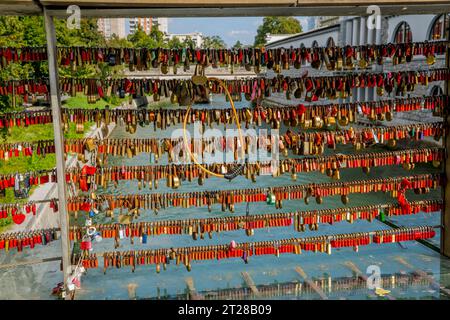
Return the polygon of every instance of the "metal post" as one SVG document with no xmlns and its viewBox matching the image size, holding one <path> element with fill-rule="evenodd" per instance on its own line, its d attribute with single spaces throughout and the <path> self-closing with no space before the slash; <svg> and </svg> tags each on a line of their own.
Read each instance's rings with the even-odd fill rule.
<svg viewBox="0 0 450 320">
<path fill-rule="evenodd" d="M 355 17 L 357 18 L 352 19 L 352 32 L 353 30 L 352 39 L 352 43 L 351 41 L 352 46 L 357 46 L 361 43 L 359 43 L 360 34 L 359 36 L 360 29 L 359 24 L 360 20 L 359 17 Z M 360 97 L 359 96 L 359 90 L 358 88 L 354 88 L 353 90 L 352 88 L 352 99 L 351 97 L 352 102 L 354 102 L 359 101 Z"/>
<path fill-rule="evenodd" d="M 350 18 L 346 20 L 346 30 L 345 41 L 343 45 L 343 46 L 348 45 L 352 45 L 353 41 L 353 20 L 354 19 Z M 348 96 L 343 102 L 349 103 L 352 99 L 352 97 Z"/>
<path fill-rule="evenodd" d="M 360 29 L 359 36 L 360 34 L 359 43 L 361 45 L 365 45 L 367 42 L 367 30 L 368 30 L 366 26 L 367 22 L 366 17 L 361 17 L 360 20 Z M 365 101 L 366 99 L 366 88 L 359 88 L 359 95 L 358 97 L 359 101 Z"/>
<path fill-rule="evenodd" d="M 61 125 L 60 94 L 57 59 L 56 38 L 53 17 L 49 14 L 44 6 L 44 17 L 47 43 L 48 63 L 50 87 L 50 101 L 52 110 L 54 134 L 56 162 L 58 195 L 60 220 L 62 255 L 62 266 L 64 278 L 64 286 L 66 287 L 68 278 L 71 272 L 69 229 L 69 222 L 67 210 L 65 172 L 64 145 L 64 138 Z M 66 299 L 69 299 L 69 295 L 66 295 Z"/>
<path fill-rule="evenodd" d="M 442 227 L 441 232 L 441 253 L 446 256 L 450 258 L 450 182 L 450 160 L 448 156 L 450 148 L 450 138 L 449 121 L 450 119 L 448 111 L 444 109 L 444 123 L 447 127 L 446 134 L 444 138 L 443 143 L 445 147 L 446 152 L 445 169 L 444 167 L 445 175 L 445 180 L 446 182 L 444 190 L 444 208 L 441 217 L 441 223 Z M 447 69 L 450 68 L 450 48 L 447 43 L 446 58 L 445 56 Z M 450 93 L 450 81 L 446 81 L 444 85 L 445 94 L 447 98 Z M 450 27 L 444 23 L 446 30 L 446 39 L 449 39 L 450 35 Z M 445 15 L 446 20 L 448 15 Z"/>
<path fill-rule="evenodd" d="M 375 43 L 375 34 L 374 29 L 370 29 L 366 28 L 367 32 L 367 44 L 369 44 L 370 45 Z M 370 88 L 366 87 L 365 90 L 366 90 L 365 95 L 367 100 L 374 100 L 375 95 L 376 96 L 374 88 Z"/>
</svg>

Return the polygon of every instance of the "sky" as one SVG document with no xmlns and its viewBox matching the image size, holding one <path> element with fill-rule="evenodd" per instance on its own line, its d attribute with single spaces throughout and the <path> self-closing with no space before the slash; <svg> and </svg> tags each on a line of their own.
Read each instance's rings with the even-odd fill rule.
<svg viewBox="0 0 450 320">
<path fill-rule="evenodd" d="M 253 44 L 257 29 L 260 24 L 262 24 L 263 17 L 235 17 L 237 18 L 226 17 L 214 18 L 169 18 L 168 25 L 168 29 L 169 33 L 183 33 L 200 32 L 207 36 L 219 35 L 224 40 L 228 47 L 233 46 L 238 39 L 243 44 Z M 300 22 L 303 28 L 303 31 L 307 31 L 306 17 L 296 17 Z"/>
</svg>

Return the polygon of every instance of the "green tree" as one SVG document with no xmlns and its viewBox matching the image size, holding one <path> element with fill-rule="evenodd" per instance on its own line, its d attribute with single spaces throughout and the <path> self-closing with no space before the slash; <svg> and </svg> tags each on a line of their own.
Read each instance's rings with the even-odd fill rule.
<svg viewBox="0 0 450 320">
<path fill-rule="evenodd" d="M 258 27 L 257 32 L 255 39 L 254 45 L 259 47 L 265 45 L 266 41 L 266 35 L 270 33 L 271 34 L 294 34 L 302 32 L 302 27 L 299 21 L 293 17 L 265 17 L 262 24 Z"/>
<path fill-rule="evenodd" d="M 43 17 L 34 16 L 30 17 L 0 16 L 0 46 L 9 47 L 40 46 L 46 46 L 46 35 L 43 21 Z M 106 46 L 106 41 L 103 35 L 99 32 L 96 19 L 81 19 L 80 29 L 67 29 L 66 20 L 55 20 L 55 27 L 58 46 Z M 35 62 L 33 63 L 12 63 L 8 65 L 0 71 L 0 80 L 13 80 L 38 78 L 44 78 L 48 77 L 48 64 L 45 62 Z M 87 78 L 92 77 L 114 77 L 124 71 L 122 66 L 111 67 L 109 66 L 101 66 L 88 65 L 79 67 L 74 70 L 70 67 L 59 67 L 60 76 L 67 77 Z M 4 96 L 0 98 L 0 110 L 7 110 L 11 107 L 12 101 L 10 96 Z"/>
<path fill-rule="evenodd" d="M 129 34 L 127 40 L 132 43 L 133 46 L 137 48 L 145 48 L 145 47 L 149 48 L 153 48 L 155 44 L 149 36 L 143 29 L 141 25 L 138 25 L 133 34 Z"/>
<path fill-rule="evenodd" d="M 225 42 L 220 38 L 221 37 L 216 35 L 214 36 L 210 36 L 212 37 L 207 36 L 203 38 L 202 48 L 211 48 L 218 49 L 225 48 L 226 46 Z"/>
<path fill-rule="evenodd" d="M 96 74 L 100 79 L 105 80 L 109 78 L 112 79 L 119 79 L 124 77 L 124 67 L 120 65 L 114 66 L 110 66 L 106 63 L 100 63 L 96 65 Z"/>
<path fill-rule="evenodd" d="M 191 37 L 187 37 L 183 42 L 177 37 L 173 37 L 173 38 L 167 41 L 166 46 L 168 48 L 180 49 L 185 48 L 194 48 L 196 47 L 196 43 L 192 39 Z"/>
<path fill-rule="evenodd" d="M 34 16 L 25 16 L 21 17 L 11 16 L 0 16 L 0 46 L 9 46 L 13 47 L 28 46 L 42 46 L 46 44 L 45 31 L 42 17 Z"/>
<path fill-rule="evenodd" d="M 106 41 L 106 43 L 108 47 L 121 48 L 125 47 L 126 48 L 132 48 L 134 44 L 125 38 L 120 38 L 115 34 L 113 34 L 110 39 Z"/>
<path fill-rule="evenodd" d="M 238 39 L 235 44 L 233 46 L 234 49 L 239 49 L 243 47 L 243 45 Z"/>
<path fill-rule="evenodd" d="M 67 28 L 66 19 L 56 19 L 55 22 L 55 26 L 57 41 L 60 46 L 84 46 L 88 47 L 93 46 L 106 46 L 106 41 L 102 33 L 98 29 L 97 19 L 81 19 L 79 29 L 71 29 Z"/>
<path fill-rule="evenodd" d="M 167 45 L 168 48 L 179 49 L 184 48 L 184 46 L 182 42 L 180 41 L 178 37 L 173 37 L 172 39 L 168 40 Z"/>
<path fill-rule="evenodd" d="M 38 46 L 44 46 L 46 42 L 44 27 L 42 17 L 26 16 L 22 17 L 10 16 L 0 16 L 0 46 L 9 47 Z M 36 62 L 27 64 L 15 63 L 11 63 L 0 70 L 0 80 L 5 80 L 3 81 L 48 77 L 48 66 L 46 62 Z M 3 111 L 13 110 L 13 99 L 10 95 L 0 97 L 0 109 Z M 16 96 L 16 106 L 19 105 L 20 98 Z"/>
<path fill-rule="evenodd" d="M 149 36 L 154 42 L 155 47 L 163 47 L 165 44 L 166 43 L 164 33 L 160 31 L 157 22 L 151 29 Z"/>
<path fill-rule="evenodd" d="M 183 44 L 185 48 L 196 48 L 196 42 L 189 36 L 184 40 Z"/>
</svg>

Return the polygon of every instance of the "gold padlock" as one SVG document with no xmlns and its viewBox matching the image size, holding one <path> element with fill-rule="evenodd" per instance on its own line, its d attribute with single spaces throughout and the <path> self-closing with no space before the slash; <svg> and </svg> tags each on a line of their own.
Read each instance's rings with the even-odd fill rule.
<svg viewBox="0 0 450 320">
<path fill-rule="evenodd" d="M 336 123 L 336 118 L 333 116 L 329 116 L 325 118 L 325 124 L 328 126 L 335 125 Z"/>
<path fill-rule="evenodd" d="M 302 128 L 306 130 L 306 129 L 310 129 L 312 126 L 312 120 L 310 119 L 306 120 L 302 123 Z"/>
<path fill-rule="evenodd" d="M 391 121 L 393 120 L 393 116 L 392 112 L 388 111 L 385 113 L 385 117 L 387 121 Z"/>
<path fill-rule="evenodd" d="M 397 142 L 396 139 L 389 139 L 387 144 L 389 148 L 393 148 L 396 147 Z"/>
<path fill-rule="evenodd" d="M 436 60 L 435 56 L 433 54 L 429 54 L 426 59 L 426 61 L 428 65 L 432 65 L 435 64 Z"/>
<path fill-rule="evenodd" d="M 95 148 L 95 142 L 93 138 L 88 138 L 86 141 L 85 146 L 86 144 L 86 149 L 90 152 L 92 152 Z"/>
<path fill-rule="evenodd" d="M 336 180 L 340 180 L 340 171 L 336 169 L 336 170 L 333 171 L 333 173 L 332 178 Z"/>
<path fill-rule="evenodd" d="M 432 163 L 433 167 L 438 168 L 440 167 L 441 163 L 441 162 L 437 160 L 433 160 Z"/>
<path fill-rule="evenodd" d="M 313 119 L 313 127 L 319 129 L 323 127 L 323 121 L 320 116 L 315 116 Z"/>
<path fill-rule="evenodd" d="M 178 176 L 174 175 L 172 179 L 173 179 L 172 183 L 172 187 L 173 189 L 177 189 L 180 185 L 180 180 Z"/>
<path fill-rule="evenodd" d="M 339 124 L 339 125 L 343 126 L 347 126 L 349 124 L 349 120 L 347 116 L 343 116 L 338 120 Z"/>
</svg>

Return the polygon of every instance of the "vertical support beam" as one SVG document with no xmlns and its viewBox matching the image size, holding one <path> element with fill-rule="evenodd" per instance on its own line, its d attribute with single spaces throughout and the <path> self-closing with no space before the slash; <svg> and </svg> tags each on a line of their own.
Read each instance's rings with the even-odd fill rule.
<svg viewBox="0 0 450 320">
<path fill-rule="evenodd" d="M 339 20 L 340 25 L 339 27 L 338 38 L 336 44 L 338 46 L 344 46 L 345 44 L 346 38 L 345 40 L 346 30 L 345 32 L 346 21 L 344 17 L 340 17 Z"/>
<path fill-rule="evenodd" d="M 444 189 L 444 208 L 441 217 L 441 253 L 446 256 L 450 258 L 450 182 L 450 159 L 448 156 L 450 148 L 450 130 L 448 130 L 449 126 L 449 113 L 444 109 L 444 124 L 446 127 L 446 135 L 443 140 L 443 145 L 444 143 L 446 153 L 445 168 L 444 167 L 445 175 L 445 179 L 446 183 Z M 450 67 L 450 48 L 447 43 L 446 58 L 446 68 L 449 69 Z M 446 81 L 444 85 L 444 91 L 447 98 L 450 94 L 450 81 Z M 446 27 L 446 39 L 449 39 L 450 35 L 450 22 Z"/>
<path fill-rule="evenodd" d="M 375 30 L 366 28 L 367 32 L 367 44 L 374 44 L 375 42 Z M 374 93 L 375 89 L 373 88 L 365 88 L 366 92 L 365 95 L 367 100 L 374 100 Z"/>
<path fill-rule="evenodd" d="M 366 17 L 360 17 L 360 23 L 359 28 L 360 26 L 359 39 L 359 44 L 361 45 L 365 45 L 367 42 L 367 28 L 366 26 L 367 22 Z M 366 89 L 364 88 L 359 88 L 359 97 L 358 95 L 359 101 L 365 101 L 366 99 Z"/>
<path fill-rule="evenodd" d="M 359 31 L 360 33 L 360 25 L 359 27 L 360 22 L 360 18 L 358 17 L 357 17 L 352 20 L 353 25 L 352 28 L 353 33 L 352 38 L 352 45 L 356 46 L 359 45 L 360 36 Z"/>
<path fill-rule="evenodd" d="M 382 29 L 375 28 L 373 31 L 374 33 L 374 40 L 375 44 L 379 45 L 382 44 Z M 380 96 L 376 93 L 376 89 L 374 88 L 372 88 L 374 101 L 375 100 L 380 100 Z M 380 65 L 382 66 L 376 64 L 375 67 L 375 71 L 378 72 L 382 72 L 384 68 L 384 65 Z"/>
<path fill-rule="evenodd" d="M 46 34 L 48 59 L 48 63 L 50 87 L 50 100 L 52 112 L 56 161 L 58 195 L 60 222 L 62 254 L 62 268 L 64 279 L 64 286 L 66 286 L 68 278 L 71 272 L 70 250 L 69 231 L 69 221 L 67 211 L 65 172 L 64 145 L 64 138 L 61 125 L 60 94 L 56 45 L 56 36 L 53 18 L 44 6 L 44 18 Z M 67 294 L 66 299 L 71 298 Z"/>
<path fill-rule="evenodd" d="M 360 40 L 360 45 L 365 45 L 367 42 L 367 30 L 368 30 L 366 26 L 367 22 L 367 21 L 366 17 L 360 17 L 360 31 L 359 33 L 360 37 L 359 42 Z"/>
<path fill-rule="evenodd" d="M 352 25 L 353 19 L 348 19 L 344 22 L 346 23 L 346 27 L 345 32 L 346 32 L 345 39 L 345 43 L 342 45 L 352 45 L 353 27 L 353 23 Z"/>
<path fill-rule="evenodd" d="M 359 23 L 360 21 L 359 17 L 354 17 L 356 18 L 352 19 L 352 33 L 353 31 L 352 38 L 352 46 L 357 46 L 359 45 L 360 37 L 359 33 L 360 31 Z M 352 102 L 355 102 L 359 100 L 359 88 L 356 88 L 352 89 Z"/>
<path fill-rule="evenodd" d="M 350 18 L 346 20 L 346 28 L 345 43 L 342 45 L 352 45 L 353 41 L 353 19 Z M 351 102 L 352 98 L 353 97 L 348 96 L 345 100 L 346 103 Z M 353 92 L 352 93 L 353 95 Z"/>
</svg>

